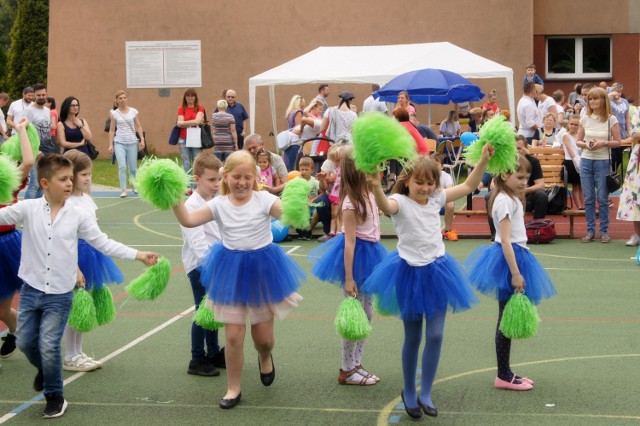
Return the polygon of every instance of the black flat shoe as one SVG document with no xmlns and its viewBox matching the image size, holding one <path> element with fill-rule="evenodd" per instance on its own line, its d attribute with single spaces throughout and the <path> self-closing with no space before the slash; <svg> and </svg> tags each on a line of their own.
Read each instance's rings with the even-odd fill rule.
<svg viewBox="0 0 640 426">
<path fill-rule="evenodd" d="M 221 399 L 219 403 L 220 408 L 225 409 L 231 409 L 233 408 L 240 402 L 241 398 L 241 393 L 239 393 L 236 398 L 226 399 Z"/>
<path fill-rule="evenodd" d="M 275 366 L 274 364 L 272 355 L 271 354 L 272 371 L 269 373 L 262 373 L 260 370 L 260 356 L 259 359 L 259 363 L 260 379 L 263 385 L 265 386 L 269 386 L 274 382 L 275 378 Z"/>
<path fill-rule="evenodd" d="M 406 405 L 404 397 L 404 393 L 405 392 L 401 391 L 401 396 L 406 413 L 412 418 L 417 419 L 421 418 L 422 416 L 422 412 L 420 408 L 421 407 L 411 408 L 410 408 Z"/>
<path fill-rule="evenodd" d="M 422 409 L 424 413 L 425 414 L 432 417 L 437 417 L 438 413 L 437 409 L 435 407 L 431 407 L 427 405 L 422 403 L 419 396 L 417 401 L 419 405 Z"/>
</svg>

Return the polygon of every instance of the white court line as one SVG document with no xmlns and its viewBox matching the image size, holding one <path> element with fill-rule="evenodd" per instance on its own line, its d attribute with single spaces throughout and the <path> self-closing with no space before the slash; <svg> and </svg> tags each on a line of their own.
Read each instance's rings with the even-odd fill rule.
<svg viewBox="0 0 640 426">
<path fill-rule="evenodd" d="M 287 251 L 286 253 L 290 255 L 302 246 L 294 246 L 288 250 Z"/>
<path fill-rule="evenodd" d="M 167 327 L 195 310 L 195 306 L 191 306 L 190 308 L 170 319 L 124 346 L 111 353 L 99 360 L 100 362 L 105 363 L 115 357 L 128 350 Z M 42 398 L 37 395 L 35 398 L 18 407 L 0 418 L 0 424 L 4 423 L 16 416 L 26 408 Z M 66 386 L 88 373 L 86 372 L 78 372 L 68 378 L 62 383 Z M 19 407 L 21 409 L 16 412 Z"/>
</svg>

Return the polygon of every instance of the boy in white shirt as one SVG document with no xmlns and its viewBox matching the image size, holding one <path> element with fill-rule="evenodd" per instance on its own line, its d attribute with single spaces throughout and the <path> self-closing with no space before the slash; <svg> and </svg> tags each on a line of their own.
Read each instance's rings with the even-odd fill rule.
<svg viewBox="0 0 640 426">
<path fill-rule="evenodd" d="M 458 241 L 458 236 L 456 230 L 451 228 L 454 216 L 455 203 L 452 201 L 447 203 L 443 209 L 445 226 L 442 232 L 445 240 L 454 241 Z M 444 164 L 445 154 L 438 154 L 434 156 L 434 160 L 438 163 L 440 171 L 440 186 L 444 189 L 455 186 L 454 185 L 453 179 L 450 174 L 444 171 Z"/>
<path fill-rule="evenodd" d="M 37 162 L 37 176 L 45 194 L 42 198 L 26 200 L 0 210 L 0 224 L 23 224 L 22 255 L 18 275 L 23 281 L 20 305 L 18 312 L 17 345 L 30 361 L 39 370 L 33 385 L 37 392 L 43 391 L 47 401 L 43 418 L 61 417 L 68 406 L 63 396 L 61 338 L 70 313 L 73 297 L 73 291 L 78 281 L 77 270 L 78 258 L 77 251 L 78 239 L 82 238 L 107 255 L 118 258 L 139 260 L 148 265 L 156 264 L 158 257 L 157 253 L 138 251 L 110 239 L 100 230 L 95 221 L 83 210 L 65 203 L 72 191 L 73 166 L 70 160 L 58 154 L 47 154 Z"/>
<path fill-rule="evenodd" d="M 181 226 L 183 241 L 182 257 L 185 271 L 190 282 L 193 294 L 196 311 L 207 291 L 201 283 L 199 265 L 201 260 L 213 244 L 221 241 L 221 235 L 216 221 L 211 221 L 203 225 L 193 228 L 188 228 Z M 221 373 L 216 367 L 225 369 L 224 348 L 220 349 L 218 343 L 218 332 L 204 329 L 193 322 L 191 328 L 191 359 L 187 372 L 189 374 L 203 376 L 217 376 Z M 197 188 L 185 202 L 185 206 L 188 211 L 196 210 L 204 205 L 216 195 L 219 189 L 222 162 L 211 152 L 202 152 L 195 158 L 193 168 L 193 175 Z"/>
</svg>

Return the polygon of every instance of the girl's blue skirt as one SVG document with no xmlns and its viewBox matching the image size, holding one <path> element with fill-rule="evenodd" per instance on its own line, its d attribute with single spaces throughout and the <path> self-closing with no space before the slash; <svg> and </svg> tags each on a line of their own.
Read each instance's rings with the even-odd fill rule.
<svg viewBox="0 0 640 426">
<path fill-rule="evenodd" d="M 429 319 L 444 313 L 449 309 L 453 312 L 460 312 L 470 308 L 479 301 L 468 283 L 459 265 L 450 255 L 446 254 L 427 265 L 418 267 L 409 265 L 395 250 L 385 258 L 366 281 L 361 290 L 365 293 L 375 294 L 378 311 L 385 314 L 399 315 L 403 320 L 416 321 L 420 320 L 425 316 Z"/>
<path fill-rule="evenodd" d="M 266 304 L 276 304 L 297 291 L 301 284 L 306 278 L 305 272 L 277 245 L 272 243 L 260 249 L 247 251 L 231 250 L 224 247 L 222 243 L 217 243 L 211 247 L 201 262 L 201 281 L 207 290 L 208 295 L 216 305 L 237 305 L 260 306 Z"/>
<path fill-rule="evenodd" d="M 345 243 L 345 234 L 342 233 L 337 236 L 327 241 L 311 251 L 307 256 L 307 260 L 315 264 L 312 269 L 311 273 L 322 281 L 326 281 L 344 289 L 345 277 L 344 255 Z M 375 267 L 389 254 L 388 250 L 378 242 L 373 242 L 356 238 L 354 253 L 353 270 L 353 277 L 356 284 L 362 285 L 370 275 Z"/>
<path fill-rule="evenodd" d="M 21 256 L 21 245 L 22 235 L 21 231 L 14 229 L 15 230 L 0 234 L 0 302 L 13 296 L 15 292 L 19 290 L 23 283 L 18 274 Z"/>
<path fill-rule="evenodd" d="M 512 275 L 502 251 L 502 245 L 498 243 L 482 246 L 472 252 L 464 263 L 470 281 L 477 290 L 486 295 L 491 296 L 500 301 L 507 301 L 514 292 L 511 283 Z M 543 298 L 549 298 L 557 293 L 548 273 L 531 253 L 526 249 L 516 244 L 512 244 L 519 270 L 524 279 L 525 285 L 525 294 L 533 304 L 539 304 Z"/>
<path fill-rule="evenodd" d="M 96 249 L 84 240 L 80 239 L 78 242 L 78 265 L 85 278 L 87 290 L 95 289 L 99 289 L 106 285 L 115 283 L 119 284 L 124 281 L 124 276 L 113 260 Z"/>
</svg>

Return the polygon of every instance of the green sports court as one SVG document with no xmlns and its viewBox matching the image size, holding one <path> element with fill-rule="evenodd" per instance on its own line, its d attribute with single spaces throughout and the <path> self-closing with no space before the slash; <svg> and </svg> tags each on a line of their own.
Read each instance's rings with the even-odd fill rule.
<svg viewBox="0 0 640 426">
<path fill-rule="evenodd" d="M 343 295 L 338 288 L 310 278 L 300 292 L 304 299 L 292 315 L 276 323 L 276 344 L 273 355 L 277 373 L 273 386 L 266 388 L 260 384 L 256 353 L 247 333 L 241 403 L 234 410 L 221 410 L 217 405 L 227 389 L 224 369 L 218 378 L 186 375 L 190 354 L 190 324 L 194 307 L 190 286 L 181 266 L 181 232 L 172 213 L 155 210 L 137 198 L 96 198 L 100 227 L 112 238 L 139 249 L 157 251 L 171 260 L 173 274 L 166 292 L 155 302 L 138 302 L 126 296 L 123 285 L 112 287 L 118 314 L 114 322 L 85 335 L 84 351 L 105 363 L 103 368 L 90 373 L 65 373 L 65 398 L 70 402 L 66 414 L 53 422 L 68 425 L 189 425 L 212 424 L 239 425 L 379 425 L 416 424 L 405 414 L 400 398 L 402 379 L 400 355 L 403 338 L 402 322 L 396 318 L 375 317 L 362 364 L 382 379 L 375 387 L 341 386 L 336 382 L 340 365 L 340 342 L 332 320 Z M 580 240 L 557 239 L 551 244 L 530 247 L 540 262 L 549 270 L 559 294 L 538 307 L 542 320 L 537 337 L 513 342 L 511 360 L 514 371 L 535 379 L 535 389 L 528 392 L 499 391 L 494 388 L 495 368 L 494 335 L 498 303 L 482 296 L 476 308 L 458 315 L 448 315 L 442 354 L 433 394 L 440 415 L 436 418 L 423 418 L 417 422 L 464 425 L 603 425 L 640 424 L 640 312 L 637 305 L 640 298 L 639 267 L 634 260 L 638 248 L 628 248 L 620 238 L 607 246 L 599 243 L 581 244 Z M 30 387 L 36 372 L 20 352 L 0 363 L 0 425 L 31 425 L 42 421 L 43 398 Z M 280 245 L 307 270 L 311 270 L 305 256 L 318 242 L 293 240 Z M 486 240 L 465 239 L 446 243 L 447 251 L 460 261 Z M 145 267 L 139 262 L 117 261 L 128 281 L 138 276 Z M 385 238 L 382 244 L 394 250 L 397 239 Z M 392 229 L 389 220 L 383 217 L 384 229 Z"/>
</svg>

